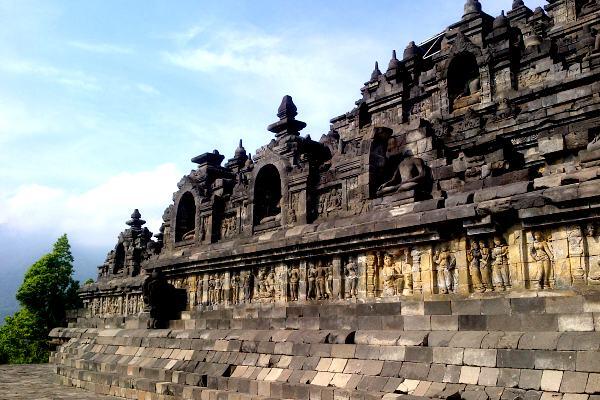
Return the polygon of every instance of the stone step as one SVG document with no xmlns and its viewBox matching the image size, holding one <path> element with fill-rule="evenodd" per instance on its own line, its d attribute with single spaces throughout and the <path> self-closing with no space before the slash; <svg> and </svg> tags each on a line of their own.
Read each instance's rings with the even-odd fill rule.
<svg viewBox="0 0 600 400">
<path fill-rule="evenodd" d="M 282 355 L 306 356 L 326 352 L 333 354 L 352 353 L 365 346 L 378 346 L 383 352 L 414 347 L 448 347 L 463 348 L 580 351 L 600 351 L 600 332 L 535 332 L 513 331 L 359 331 L 258 331 L 223 330 L 184 331 L 168 330 L 154 331 L 104 330 L 96 331 L 93 338 L 88 337 L 93 333 L 80 329 L 64 328 L 52 331 L 54 335 L 68 341 L 62 347 L 63 351 L 94 352 L 96 348 L 109 348 L 121 355 L 144 355 L 138 349 L 164 348 L 170 354 L 176 349 L 183 351 L 241 352 L 248 353 L 255 352 Z"/>
<path fill-rule="evenodd" d="M 79 382 L 98 382 L 102 388 L 118 387 L 125 390 L 131 389 L 145 393 L 152 393 L 186 399 L 201 398 L 204 392 L 214 392 L 255 396 L 251 398 L 264 399 L 272 398 L 283 399 L 334 398 L 346 398 L 370 400 L 371 399 L 400 399 L 400 393 L 386 393 L 400 390 L 413 391 L 414 382 L 410 381 L 403 385 L 403 380 L 398 378 L 384 377 L 333 376 L 325 373 L 302 371 L 286 374 L 284 369 L 272 369 L 255 374 L 251 374 L 254 378 L 245 378 L 241 372 L 237 376 L 209 377 L 196 373 L 186 373 L 172 374 L 172 381 L 165 381 L 160 378 L 150 378 L 118 375 L 114 373 L 79 370 L 68 367 L 58 366 L 57 374 Z M 423 398 L 423 395 L 416 397 L 412 395 L 414 399 Z M 112 393 L 118 393 L 123 391 L 113 390 Z M 330 383 L 336 378 L 335 384 Z M 87 364 L 90 369 L 93 364 Z"/>
<path fill-rule="evenodd" d="M 329 317 L 254 318 L 226 319 L 222 320 L 214 319 L 185 319 L 170 321 L 169 328 L 179 330 L 211 329 L 274 330 L 357 330 L 365 329 L 376 330 L 401 330 L 412 331 L 435 330 L 493 330 L 498 329 L 520 331 L 600 331 L 600 312 L 592 313 L 585 313 L 541 313 L 506 315 L 502 314 L 494 315 L 476 315 L 472 314 L 458 315 L 409 315 L 363 316 L 341 315 Z"/>
<path fill-rule="evenodd" d="M 224 372 L 229 366 L 255 368 L 261 371 L 271 369 L 310 371 L 317 373 L 360 374 L 364 376 L 379 376 L 385 371 L 397 369 L 396 377 L 439 382 L 461 383 L 461 377 L 466 373 L 497 376 L 518 376 L 517 384 L 529 385 L 528 380 L 542 379 L 542 370 L 552 369 L 566 378 L 575 377 L 581 382 L 597 382 L 600 376 L 600 360 L 597 356 L 598 340 L 596 333 L 564 333 L 560 336 L 549 334 L 543 335 L 527 333 L 501 332 L 433 332 L 428 334 L 428 342 L 422 346 L 387 346 L 382 343 L 377 344 L 339 345 L 323 343 L 315 343 L 309 346 L 307 355 L 290 355 L 300 352 L 298 347 L 288 355 L 273 354 L 275 347 L 260 348 L 252 346 L 243 349 L 238 340 L 235 349 L 230 349 L 228 340 L 220 341 L 221 350 L 187 350 L 177 348 L 178 338 L 148 338 L 147 341 L 156 341 L 155 347 L 141 347 L 109 345 L 95 345 L 90 349 L 88 339 L 83 339 L 82 346 L 89 348 L 84 357 L 71 360 L 70 354 L 79 354 L 79 343 L 74 338 L 58 350 L 53 357 L 57 362 L 77 368 L 84 368 L 88 362 L 98 366 L 91 369 L 117 372 L 119 364 L 126 366 L 132 364 L 184 372 L 190 365 L 217 368 L 221 365 Z M 365 333 L 364 337 L 371 341 L 373 334 Z M 585 350 L 571 351 L 575 346 Z M 360 333 L 355 338 L 361 339 Z"/>
<path fill-rule="evenodd" d="M 63 370 L 75 372 L 78 380 L 92 380 L 108 386 L 113 378 L 122 387 L 133 387 L 146 390 L 153 381 L 159 393 L 181 393 L 185 386 L 217 388 L 255 393 L 269 395 L 286 393 L 289 398 L 309 398 L 307 397 L 293 397 L 290 392 L 334 391 L 339 390 L 356 392 L 361 390 L 376 391 L 404 391 L 417 396 L 434 397 L 438 396 L 443 392 L 461 392 L 464 399 L 468 398 L 462 391 L 472 392 L 471 396 L 484 393 L 491 398 L 505 398 L 509 395 L 520 396 L 525 394 L 530 398 L 539 398 L 546 392 L 570 394 L 588 392 L 584 395 L 596 393 L 599 389 L 600 375 L 587 375 L 570 371 L 564 372 L 549 370 L 501 369 L 465 367 L 452 368 L 445 371 L 433 365 L 427 377 L 412 376 L 405 379 L 396 377 L 389 373 L 378 376 L 360 376 L 349 374 L 299 370 L 294 371 L 278 368 L 268 368 L 262 369 L 250 366 L 241 366 L 233 369 L 231 376 L 203 378 L 201 374 L 181 372 L 171 374 L 171 381 L 164 383 L 164 376 L 147 379 L 142 371 L 140 378 L 108 373 L 98 373 L 88 376 L 84 372 L 68 368 Z M 102 368 L 91 363 L 83 365 L 87 369 Z M 110 378 L 98 378 L 103 374 Z M 397 384 L 396 389 L 389 387 Z M 333 385 L 337 388 L 329 389 Z"/>
</svg>

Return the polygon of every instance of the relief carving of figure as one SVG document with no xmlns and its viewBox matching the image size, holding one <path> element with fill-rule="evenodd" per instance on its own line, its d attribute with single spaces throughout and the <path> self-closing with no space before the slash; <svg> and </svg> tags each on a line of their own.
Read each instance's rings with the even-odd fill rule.
<svg viewBox="0 0 600 400">
<path fill-rule="evenodd" d="M 454 293 L 456 292 L 458 284 L 458 271 L 456 267 L 456 259 L 450 251 L 447 244 L 440 249 L 436 250 L 433 256 L 433 261 L 437 264 L 439 293 L 443 294 Z"/>
<path fill-rule="evenodd" d="M 348 288 L 349 298 L 357 298 L 358 290 L 358 269 L 357 265 L 351 257 L 345 267 L 346 274 L 346 278 L 348 283 Z"/>
<path fill-rule="evenodd" d="M 321 300 L 327 298 L 326 287 L 326 282 L 327 276 L 326 278 L 327 273 L 322 261 L 318 261 L 317 267 L 316 286 L 317 295 L 317 299 Z"/>
<path fill-rule="evenodd" d="M 544 289 L 553 288 L 555 285 L 554 272 L 552 266 L 554 259 L 554 255 L 550 245 L 544 237 L 542 232 L 537 231 L 533 233 L 534 242 L 531 248 L 530 253 L 535 263 L 535 270 L 533 276 L 534 281 L 533 284 L 535 289 Z"/>
<path fill-rule="evenodd" d="M 403 249 L 400 257 L 397 263 L 397 271 L 400 275 L 400 279 L 398 279 L 398 293 L 407 296 L 411 296 L 414 292 L 413 271 L 413 267 L 411 259 L 411 252 L 409 248 Z"/>
<path fill-rule="evenodd" d="M 510 290 L 511 286 L 509 272 L 508 256 L 509 252 L 508 247 L 502 237 L 498 236 L 493 239 L 494 245 L 491 256 L 492 258 L 492 279 L 496 291 L 501 291 Z"/>
<path fill-rule="evenodd" d="M 208 304 L 213 306 L 216 302 L 215 295 L 215 275 L 211 275 L 209 276 L 208 285 Z"/>
<path fill-rule="evenodd" d="M 223 291 L 223 278 L 220 274 L 215 277 L 214 286 L 214 295 L 215 303 L 219 304 L 222 302 L 223 298 L 222 299 Z"/>
<path fill-rule="evenodd" d="M 230 281 L 231 286 L 232 296 L 232 303 L 234 304 L 238 304 L 239 302 L 239 296 L 240 278 L 239 274 L 235 273 L 234 273 L 231 278 L 231 283 Z"/>
<path fill-rule="evenodd" d="M 327 209 L 328 213 L 336 210 L 340 208 L 341 206 L 342 201 L 341 196 L 341 191 L 336 188 L 334 188 L 331 192 L 328 199 L 328 205 Z"/>
<path fill-rule="evenodd" d="M 332 263 L 329 263 L 326 269 L 326 293 L 328 298 L 331 299 L 334 297 L 333 294 L 333 267 Z"/>
<path fill-rule="evenodd" d="M 395 285 L 396 277 L 396 272 L 394 266 L 394 257 L 389 253 L 385 253 L 383 260 L 382 276 L 383 280 L 384 288 L 384 296 L 396 296 L 396 283 Z"/>
<path fill-rule="evenodd" d="M 275 280 L 276 282 L 274 270 L 270 268 L 267 274 L 265 279 L 266 283 L 265 285 L 267 298 L 271 298 L 274 297 L 275 293 Z"/>
<path fill-rule="evenodd" d="M 290 296 L 290 300 L 293 301 L 298 301 L 300 275 L 300 271 L 297 265 L 293 265 L 289 273 Z"/>
<path fill-rule="evenodd" d="M 244 301 L 246 303 L 250 303 L 252 299 L 253 277 L 253 276 L 252 272 L 248 272 L 244 274 L 243 279 Z"/>
<path fill-rule="evenodd" d="M 474 288 L 477 292 L 481 293 L 485 291 L 485 288 L 482 282 L 482 275 L 480 269 L 481 256 L 481 252 L 479 244 L 476 240 L 472 239 L 470 242 L 470 247 L 467 251 L 466 255 L 470 274 Z"/>
<path fill-rule="evenodd" d="M 263 267 L 258 270 L 257 279 L 258 277 L 258 298 L 266 298 L 267 296 L 267 281 L 266 283 L 267 272 L 265 268 Z"/>
<path fill-rule="evenodd" d="M 492 256 L 490 248 L 488 247 L 488 243 L 484 240 L 479 240 L 479 247 L 481 255 L 480 262 L 480 270 L 482 279 L 482 283 L 487 293 L 493 291 L 494 286 L 492 282 L 491 266 Z"/>
<path fill-rule="evenodd" d="M 308 287 L 308 291 L 307 295 L 308 299 L 316 299 L 317 297 L 317 283 L 316 285 L 317 277 L 317 270 L 314 264 L 310 263 L 309 268 L 307 272 Z"/>
<path fill-rule="evenodd" d="M 569 247 L 569 257 L 571 269 L 571 275 L 574 283 L 579 284 L 583 283 L 585 279 L 584 260 L 584 241 L 581 227 L 577 225 L 567 227 L 567 235 Z"/>
<path fill-rule="evenodd" d="M 425 163 L 421 158 L 413 157 L 410 151 L 406 151 L 403 159 L 399 164 L 391 179 L 381 185 L 378 189 L 377 194 L 382 195 L 389 193 L 421 189 L 427 184 L 427 167 Z"/>
<path fill-rule="evenodd" d="M 187 278 L 188 282 L 188 306 L 189 304 L 190 309 L 196 305 L 197 283 L 197 277 L 195 276 L 191 276 Z"/>
<path fill-rule="evenodd" d="M 138 295 L 137 298 L 137 312 L 142 312 L 144 309 L 144 299 L 142 295 Z"/>
</svg>

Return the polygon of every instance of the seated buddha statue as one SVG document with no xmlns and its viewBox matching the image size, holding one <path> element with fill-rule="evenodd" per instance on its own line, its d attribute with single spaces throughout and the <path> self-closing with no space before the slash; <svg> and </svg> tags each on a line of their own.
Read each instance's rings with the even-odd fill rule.
<svg viewBox="0 0 600 400">
<path fill-rule="evenodd" d="M 377 194 L 382 195 L 389 193 L 396 192 L 415 190 L 426 184 L 427 178 L 427 168 L 425 162 L 420 158 L 415 157 L 405 152 L 405 157 L 399 164 L 391 179 L 381 185 L 378 189 Z"/>
</svg>

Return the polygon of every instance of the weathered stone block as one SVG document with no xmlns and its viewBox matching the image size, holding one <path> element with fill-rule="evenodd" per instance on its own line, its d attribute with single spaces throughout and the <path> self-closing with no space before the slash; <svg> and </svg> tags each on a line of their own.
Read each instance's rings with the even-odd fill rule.
<svg viewBox="0 0 600 400">
<path fill-rule="evenodd" d="M 495 367 L 496 365 L 497 350 L 493 349 L 464 349 L 464 359 L 463 361 L 465 365 L 468 365 L 484 367 Z"/>
<path fill-rule="evenodd" d="M 470 384 L 475 385 L 479 382 L 480 369 L 479 367 L 475 367 L 463 366 L 461 369 L 461 375 L 460 373 L 459 383 Z"/>
</svg>

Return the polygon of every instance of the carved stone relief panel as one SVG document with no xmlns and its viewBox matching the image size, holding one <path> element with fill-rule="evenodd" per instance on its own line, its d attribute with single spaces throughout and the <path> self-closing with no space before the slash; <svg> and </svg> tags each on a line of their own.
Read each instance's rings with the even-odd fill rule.
<svg viewBox="0 0 600 400">
<path fill-rule="evenodd" d="M 238 230 L 238 223 L 236 214 L 231 214 L 224 216 L 222 221 L 221 228 L 221 239 L 229 239 L 233 237 L 237 234 Z"/>
<path fill-rule="evenodd" d="M 437 293 L 442 294 L 457 293 L 459 284 L 459 271 L 457 267 L 456 258 L 449 243 L 445 243 L 438 246 L 433 253 L 433 260 L 435 267 L 437 289 Z"/>
<path fill-rule="evenodd" d="M 343 292 L 343 297 L 347 299 L 356 298 L 358 297 L 359 275 L 358 261 L 356 257 L 350 256 L 345 263 L 344 268 L 344 282 L 342 286 Z"/>
<path fill-rule="evenodd" d="M 298 221 L 298 216 L 300 213 L 300 192 L 292 192 L 294 193 L 290 193 L 290 198 L 289 221 L 292 225 Z"/>
<path fill-rule="evenodd" d="M 317 214 L 319 218 L 323 217 L 327 217 L 338 212 L 342 209 L 342 190 L 341 186 L 334 186 L 336 187 L 329 188 L 319 193 L 317 199 Z"/>
<path fill-rule="evenodd" d="M 301 276 L 299 265 L 293 263 L 288 269 L 288 277 L 287 279 L 289 288 L 288 291 L 288 301 L 298 301 L 299 299 L 300 284 Z"/>
<path fill-rule="evenodd" d="M 536 290 L 554 288 L 556 283 L 554 267 L 556 257 L 551 242 L 552 236 L 547 232 L 536 230 L 527 234 L 529 257 L 528 267 L 529 287 Z"/>
</svg>

